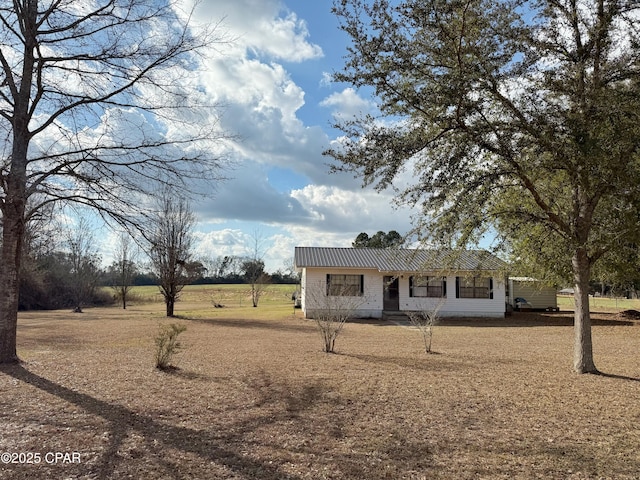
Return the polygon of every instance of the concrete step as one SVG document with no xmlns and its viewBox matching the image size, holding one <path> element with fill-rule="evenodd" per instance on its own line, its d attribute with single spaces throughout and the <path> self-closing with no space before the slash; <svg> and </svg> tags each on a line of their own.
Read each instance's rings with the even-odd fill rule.
<svg viewBox="0 0 640 480">
<path fill-rule="evenodd" d="M 408 317 L 404 312 L 400 311 L 383 311 L 382 314 L 382 320 L 389 321 L 408 321 L 409 319 Z"/>
</svg>

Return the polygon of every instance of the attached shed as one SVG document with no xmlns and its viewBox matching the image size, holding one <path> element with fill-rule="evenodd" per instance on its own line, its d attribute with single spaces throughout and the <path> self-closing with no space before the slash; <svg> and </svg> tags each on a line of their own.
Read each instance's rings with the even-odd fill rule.
<svg viewBox="0 0 640 480">
<path fill-rule="evenodd" d="M 557 299 L 557 288 L 554 286 L 549 286 L 535 279 L 527 277 L 509 277 L 508 282 L 508 291 L 509 303 L 516 308 L 516 298 L 525 298 L 532 310 L 558 310 Z"/>
</svg>

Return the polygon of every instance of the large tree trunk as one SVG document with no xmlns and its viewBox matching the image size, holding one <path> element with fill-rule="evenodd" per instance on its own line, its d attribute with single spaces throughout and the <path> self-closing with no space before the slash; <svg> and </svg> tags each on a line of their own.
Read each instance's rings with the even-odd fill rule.
<svg viewBox="0 0 640 480">
<path fill-rule="evenodd" d="M 16 348 L 18 299 L 19 291 L 19 276 L 23 225 L 22 216 L 22 209 L 18 206 L 8 204 L 4 210 L 2 236 L 2 246 L 0 268 L 0 363 L 15 363 L 19 361 Z"/>
<path fill-rule="evenodd" d="M 23 18 L 25 33 L 24 55 L 23 59 L 21 81 L 17 94 L 14 99 L 12 122 L 12 141 L 10 165 L 4 180 L 4 197 L 2 201 L 2 211 L 3 217 L 0 274 L 0 363 L 14 363 L 19 361 L 17 354 L 17 314 L 19 302 L 19 276 L 25 228 L 25 208 L 28 197 L 26 192 L 27 176 L 27 156 L 30 138 L 29 125 L 31 116 L 30 103 L 36 41 L 34 36 L 38 6 L 36 1 L 24 2 Z"/>
<path fill-rule="evenodd" d="M 593 353 L 590 312 L 589 309 L 589 285 L 591 265 L 587 253 L 585 249 L 577 249 L 572 260 L 573 268 L 575 289 L 574 294 L 575 311 L 574 318 L 574 368 L 577 373 L 597 373 L 593 358 Z"/>
</svg>

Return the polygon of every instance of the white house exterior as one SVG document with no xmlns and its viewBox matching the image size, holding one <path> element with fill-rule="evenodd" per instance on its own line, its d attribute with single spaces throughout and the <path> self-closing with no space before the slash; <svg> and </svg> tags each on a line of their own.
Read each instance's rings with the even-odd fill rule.
<svg viewBox="0 0 640 480">
<path fill-rule="evenodd" d="M 294 266 L 301 274 L 301 306 L 306 318 L 313 318 L 316 311 L 326 308 L 327 301 L 341 297 L 357 306 L 353 316 L 380 318 L 385 313 L 426 310 L 443 301 L 440 311 L 440 316 L 481 317 L 504 317 L 506 296 L 505 279 L 506 263 L 490 253 L 478 250 L 453 253 L 438 251 L 410 249 L 295 247 Z"/>
</svg>

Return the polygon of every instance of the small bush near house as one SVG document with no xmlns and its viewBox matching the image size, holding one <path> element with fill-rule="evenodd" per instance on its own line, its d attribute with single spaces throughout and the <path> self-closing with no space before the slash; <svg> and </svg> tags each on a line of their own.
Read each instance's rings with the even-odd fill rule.
<svg viewBox="0 0 640 480">
<path fill-rule="evenodd" d="M 182 344 L 178 340 L 179 335 L 186 330 L 186 326 L 182 324 L 173 324 L 162 324 L 160 325 L 158 334 L 155 339 L 156 349 L 156 353 L 155 364 L 158 369 L 163 370 L 172 369 L 171 360 L 176 353 L 182 348 Z"/>
<path fill-rule="evenodd" d="M 316 323 L 323 342 L 323 351 L 326 353 L 334 353 L 335 347 L 335 342 L 350 315 L 350 312 L 345 310 L 322 310 L 315 314 L 314 319 Z"/>
<path fill-rule="evenodd" d="M 445 302 L 444 297 L 437 302 L 426 305 L 424 309 L 419 311 L 406 312 L 411 324 L 421 332 L 425 350 L 426 353 L 432 353 L 432 346 L 433 328 L 438 323 L 439 317 L 439 312 Z"/>
<path fill-rule="evenodd" d="M 313 313 L 313 317 L 323 342 L 323 351 L 326 353 L 335 353 L 335 340 L 341 332 L 345 324 L 354 314 L 358 308 L 364 301 L 364 297 L 355 295 L 348 286 L 346 287 L 334 289 L 331 293 L 327 291 L 324 283 L 320 282 L 316 288 L 308 290 L 307 294 L 311 304 L 315 306 Z"/>
</svg>

